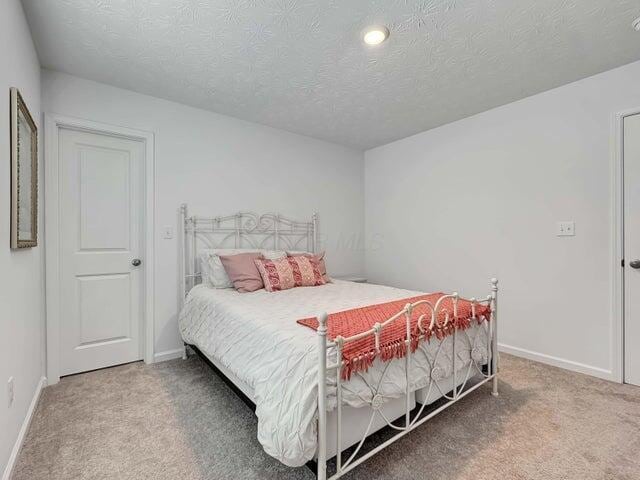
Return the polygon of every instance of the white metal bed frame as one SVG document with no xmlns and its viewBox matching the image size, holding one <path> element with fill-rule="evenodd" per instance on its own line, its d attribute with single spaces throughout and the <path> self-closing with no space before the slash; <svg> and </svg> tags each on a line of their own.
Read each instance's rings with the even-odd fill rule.
<svg viewBox="0 0 640 480">
<path fill-rule="evenodd" d="M 198 252 L 204 248 L 228 248 L 232 249 L 251 248 L 269 250 L 301 250 L 316 253 L 318 241 L 317 230 L 317 214 L 313 213 L 311 222 L 300 222 L 278 214 L 269 213 L 260 215 L 252 212 L 241 212 L 226 216 L 208 217 L 188 216 L 188 204 L 182 204 L 180 208 L 181 237 L 180 248 L 180 293 L 181 305 L 189 290 L 201 280 L 201 274 L 198 262 Z"/>
<path fill-rule="evenodd" d="M 498 396 L 498 359 L 497 334 L 498 279 L 491 279 L 491 293 L 483 299 L 471 299 L 473 321 L 478 321 L 486 336 L 486 350 L 470 339 L 465 330 L 456 330 L 442 341 L 435 356 L 429 363 L 430 369 L 427 387 L 423 388 L 426 400 L 437 389 L 445 402 L 427 413 L 425 408 L 429 402 L 425 401 L 420 407 L 412 408 L 412 386 L 416 384 L 410 370 L 412 357 L 419 351 L 411 352 L 411 318 L 413 310 L 423 304 L 432 315 L 428 319 L 425 313 L 418 318 L 420 340 L 428 340 L 436 327 L 445 327 L 457 316 L 458 293 L 443 296 L 434 304 L 424 300 L 406 304 L 402 310 L 382 323 L 377 323 L 369 330 L 347 338 L 338 337 L 331 341 L 327 340 L 327 312 L 318 317 L 319 325 L 317 330 L 319 354 L 318 387 L 318 419 L 317 480 L 336 480 L 377 453 L 489 381 L 492 381 L 492 395 Z M 343 410 L 342 397 L 342 351 L 347 344 L 370 336 L 378 349 L 382 329 L 403 317 L 406 325 L 405 355 L 404 359 L 406 376 L 404 422 L 400 425 L 388 420 L 382 410 L 386 398 L 376 393 L 368 403 L 371 410 L 369 423 L 362 438 L 348 458 L 343 462 L 341 447 L 342 443 Z M 182 204 L 180 210 L 182 229 L 181 241 L 180 296 L 182 303 L 188 292 L 201 278 L 198 262 L 198 253 L 201 248 L 241 248 L 301 250 L 316 252 L 318 247 L 317 232 L 317 215 L 313 214 L 311 222 L 295 221 L 278 214 L 258 214 L 247 212 L 218 217 L 204 217 L 188 216 L 187 204 Z M 336 451 L 335 472 L 329 476 L 327 470 L 327 374 L 336 380 Z M 370 432 L 375 416 L 380 415 L 389 427 L 397 433 L 369 451 L 358 456 Z M 446 338 L 451 338 L 453 373 L 452 391 L 443 385 L 443 373 L 436 361 L 444 347 Z M 467 366 L 462 365 L 462 378 L 457 378 L 460 352 L 456 352 L 456 339 L 457 335 L 467 335 L 469 362 Z M 452 299 L 453 318 L 444 310 L 444 321 L 437 325 L 445 299 Z M 490 318 L 476 318 L 476 306 L 483 304 L 491 306 Z M 469 379 L 476 374 L 481 379 L 469 387 Z M 330 364 L 328 360 L 333 352 L 337 360 Z M 381 375 L 380 385 L 384 377 L 385 370 Z"/>
</svg>

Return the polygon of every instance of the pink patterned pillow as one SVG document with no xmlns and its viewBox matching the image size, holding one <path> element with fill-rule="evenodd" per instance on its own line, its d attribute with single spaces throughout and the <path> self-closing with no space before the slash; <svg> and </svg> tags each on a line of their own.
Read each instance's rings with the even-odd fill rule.
<svg viewBox="0 0 640 480">
<path fill-rule="evenodd" d="M 270 292 L 284 290 L 302 286 L 317 286 L 326 284 L 321 273 L 319 262 L 316 258 L 304 256 L 288 256 L 278 259 L 255 259 L 254 261 L 263 280 L 266 290 Z"/>
<path fill-rule="evenodd" d="M 315 254 L 306 252 L 292 252 L 286 251 L 287 256 L 302 256 L 314 258 L 318 260 L 319 264 L 320 271 L 324 279 L 325 283 L 331 283 L 331 280 L 327 273 L 326 265 L 324 259 L 325 254 L 326 252 L 324 251 L 319 254 Z"/>
</svg>

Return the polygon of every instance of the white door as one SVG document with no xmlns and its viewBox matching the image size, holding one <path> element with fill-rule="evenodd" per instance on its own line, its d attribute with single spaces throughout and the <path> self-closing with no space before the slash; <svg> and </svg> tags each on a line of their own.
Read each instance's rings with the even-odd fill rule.
<svg viewBox="0 0 640 480">
<path fill-rule="evenodd" d="M 59 129 L 60 258 L 61 285 L 60 356 L 61 376 L 143 359 L 142 331 L 143 323 L 143 268 L 142 248 L 143 242 L 144 142 L 119 137 L 66 129 Z"/>
<path fill-rule="evenodd" d="M 624 245 L 625 267 L 624 271 L 625 295 L 625 361 L 624 372 L 625 382 L 640 385 L 640 114 L 624 118 L 624 219 Z"/>
</svg>

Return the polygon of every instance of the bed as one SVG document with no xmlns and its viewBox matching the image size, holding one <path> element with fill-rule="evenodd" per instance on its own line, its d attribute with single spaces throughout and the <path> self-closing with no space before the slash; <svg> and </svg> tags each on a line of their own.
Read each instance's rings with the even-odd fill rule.
<svg viewBox="0 0 640 480">
<path fill-rule="evenodd" d="M 389 319 L 375 324 L 371 329 L 350 337 L 327 338 L 327 313 L 347 311 L 355 308 L 418 297 L 422 293 L 385 286 L 334 280 L 326 285 L 271 292 L 263 290 L 241 294 L 232 289 L 215 289 L 202 284 L 197 252 L 205 248 L 266 248 L 315 252 L 317 245 L 317 215 L 308 222 L 293 221 L 279 215 L 258 215 L 241 213 L 225 217 L 190 217 L 184 204 L 180 210 L 183 224 L 180 281 L 183 303 L 179 318 L 180 331 L 184 342 L 199 352 L 230 382 L 254 404 L 258 422 L 258 439 L 267 453 L 287 465 L 297 467 L 315 459 L 318 479 L 339 478 L 374 454 L 486 382 L 492 382 L 492 393 L 497 396 L 497 281 L 492 281 L 490 294 L 483 298 L 470 300 L 473 320 L 466 329 L 453 329 L 449 335 L 424 339 L 411 348 L 409 339 L 403 356 L 386 361 L 375 358 L 369 367 L 345 378 L 343 351 L 349 343 L 369 339 L 378 347 L 382 332 L 393 322 L 411 322 L 412 311 L 421 306 L 432 315 L 421 315 L 420 334 L 425 335 L 436 326 L 443 303 L 448 300 L 456 309 L 459 299 L 457 294 L 442 294 L 436 302 L 423 300 L 408 303 Z M 362 448 L 366 438 L 383 427 L 395 433 L 382 444 L 366 452 Z M 316 330 L 298 324 L 297 320 L 318 316 Z M 475 314 L 483 304 L 489 308 L 486 318 Z M 332 474 L 327 473 L 328 459 L 333 459 Z M 441 402 L 436 410 L 426 408 L 435 401 Z M 454 321 L 445 311 L 444 322 Z M 350 447 L 349 454 L 343 459 L 343 451 Z"/>
</svg>

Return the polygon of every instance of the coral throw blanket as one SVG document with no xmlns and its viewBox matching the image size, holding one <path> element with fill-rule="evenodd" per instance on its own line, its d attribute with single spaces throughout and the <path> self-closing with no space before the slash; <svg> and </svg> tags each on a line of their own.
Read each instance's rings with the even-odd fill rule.
<svg viewBox="0 0 640 480">
<path fill-rule="evenodd" d="M 405 316 L 403 315 L 383 328 L 380 333 L 380 351 L 376 352 L 374 335 L 371 335 L 357 341 L 345 344 L 343 350 L 344 365 L 342 371 L 342 378 L 348 380 L 354 372 L 367 370 L 376 358 L 380 358 L 384 361 L 405 357 L 406 323 Z M 401 311 L 407 303 L 414 303 L 420 300 L 428 300 L 433 307 L 444 293 L 434 293 L 329 314 L 327 323 L 328 337 L 331 341 L 340 336 L 346 338 L 369 330 L 377 323 L 382 323 Z M 433 334 L 440 339 L 452 334 L 454 330 L 469 328 L 473 319 L 471 301 L 458 299 L 457 318 L 453 318 L 453 301 L 449 298 L 443 301 L 438 313 L 438 319 L 432 330 L 429 330 L 431 311 L 428 306 L 423 304 L 414 308 L 411 318 L 411 348 L 414 352 L 421 340 L 429 340 Z M 476 316 L 475 320 L 479 323 L 490 318 L 490 306 L 476 304 L 475 310 Z M 319 324 L 316 317 L 297 320 L 299 324 L 317 330 Z M 425 315 L 421 323 L 425 333 L 420 334 L 418 327 L 418 318 Z M 443 324 L 448 313 L 450 321 L 445 328 Z"/>
</svg>

